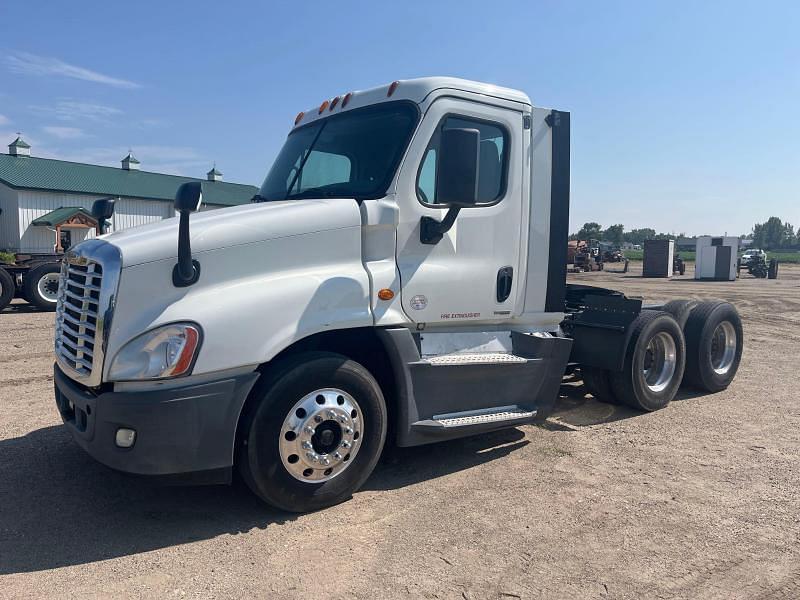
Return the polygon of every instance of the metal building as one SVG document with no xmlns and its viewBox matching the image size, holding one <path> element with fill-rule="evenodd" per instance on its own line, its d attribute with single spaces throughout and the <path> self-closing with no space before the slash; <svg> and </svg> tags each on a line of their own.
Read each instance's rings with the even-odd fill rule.
<svg viewBox="0 0 800 600">
<path fill-rule="evenodd" d="M 60 252 L 85 239 L 94 237 L 95 229 L 87 224 L 86 216 L 95 200 L 106 197 L 117 198 L 115 213 L 107 230 L 112 231 L 144 224 L 174 216 L 173 199 L 180 184 L 196 179 L 139 170 L 140 162 L 130 153 L 121 162 L 121 168 L 117 168 L 33 157 L 30 146 L 19 137 L 9 145 L 9 154 L 0 153 L 0 250 L 29 254 Z M 214 166 L 203 183 L 204 210 L 247 203 L 259 191 L 253 186 L 223 182 L 221 173 Z"/>
</svg>

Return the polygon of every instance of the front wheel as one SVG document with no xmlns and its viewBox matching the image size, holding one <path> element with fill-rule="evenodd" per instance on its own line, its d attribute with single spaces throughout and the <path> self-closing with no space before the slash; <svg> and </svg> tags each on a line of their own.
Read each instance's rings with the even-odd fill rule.
<svg viewBox="0 0 800 600">
<path fill-rule="evenodd" d="M 294 356 L 276 363 L 265 376 L 240 427 L 239 469 L 251 489 L 267 503 L 289 512 L 304 512 L 328 507 L 348 499 L 365 482 L 377 463 L 385 441 L 387 426 L 386 407 L 380 387 L 374 378 L 362 365 L 343 356 L 331 353 L 314 352 Z"/>
</svg>

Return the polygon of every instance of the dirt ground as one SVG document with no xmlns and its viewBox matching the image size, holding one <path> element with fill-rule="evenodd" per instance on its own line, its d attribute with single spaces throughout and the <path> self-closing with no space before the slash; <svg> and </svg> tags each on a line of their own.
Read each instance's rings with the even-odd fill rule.
<svg viewBox="0 0 800 600">
<path fill-rule="evenodd" d="M 631 274 L 595 273 L 569 276 L 573 280 L 610 286 L 652 301 L 674 297 L 723 298 L 737 304 L 745 322 L 746 347 L 738 377 L 728 391 L 707 397 L 684 392 L 666 410 L 646 415 L 593 401 L 578 382 L 565 383 L 557 412 L 544 427 L 523 427 L 455 442 L 392 452 L 352 501 L 317 513 L 294 517 L 267 509 L 242 487 L 165 488 L 109 471 L 86 456 L 62 429 L 52 398 L 52 316 L 16 303 L 0 314 L 0 597 L 457 598 L 800 598 L 800 396 L 797 385 L 800 362 L 800 268 L 782 264 L 779 280 L 742 279 L 734 283 L 697 283 L 687 277 L 670 280 L 644 280 Z"/>
</svg>

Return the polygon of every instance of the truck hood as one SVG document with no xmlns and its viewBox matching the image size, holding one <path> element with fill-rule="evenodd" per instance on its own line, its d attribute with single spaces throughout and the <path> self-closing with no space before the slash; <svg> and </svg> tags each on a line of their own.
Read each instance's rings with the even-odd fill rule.
<svg viewBox="0 0 800 600">
<path fill-rule="evenodd" d="M 350 227 L 361 226 L 360 210 L 354 199 L 305 199 L 298 200 L 258 203 L 193 213 L 190 218 L 191 245 L 193 254 L 274 239 Z M 178 217 L 172 217 L 159 222 L 101 236 L 106 241 L 118 247 L 122 255 L 122 266 L 126 267 L 169 258 L 177 258 L 178 230 Z"/>
</svg>

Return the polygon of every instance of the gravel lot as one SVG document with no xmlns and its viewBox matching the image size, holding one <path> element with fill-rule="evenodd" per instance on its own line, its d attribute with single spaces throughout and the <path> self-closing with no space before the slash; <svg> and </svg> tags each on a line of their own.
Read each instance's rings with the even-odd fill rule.
<svg viewBox="0 0 800 600">
<path fill-rule="evenodd" d="M 632 274 L 597 273 L 569 276 L 574 280 L 605 285 L 653 300 L 681 297 L 723 298 L 734 302 L 744 317 L 746 344 L 739 376 L 727 392 L 705 397 L 684 391 L 669 408 L 649 416 L 595 402 L 576 381 L 565 383 L 557 412 L 544 427 L 526 427 L 428 447 L 397 450 L 387 455 L 363 490 L 345 504 L 313 514 L 299 516 L 277 513 L 263 506 L 243 488 L 163 488 L 109 471 L 85 455 L 62 430 L 52 397 L 52 316 L 16 302 L 0 315 L 0 598 L 44 597 L 481 598 L 800 598 L 800 358 L 800 267 L 781 265 L 780 280 L 743 279 L 733 283 L 697 283 L 687 278 L 648 280 L 637 277 Z"/>
</svg>

